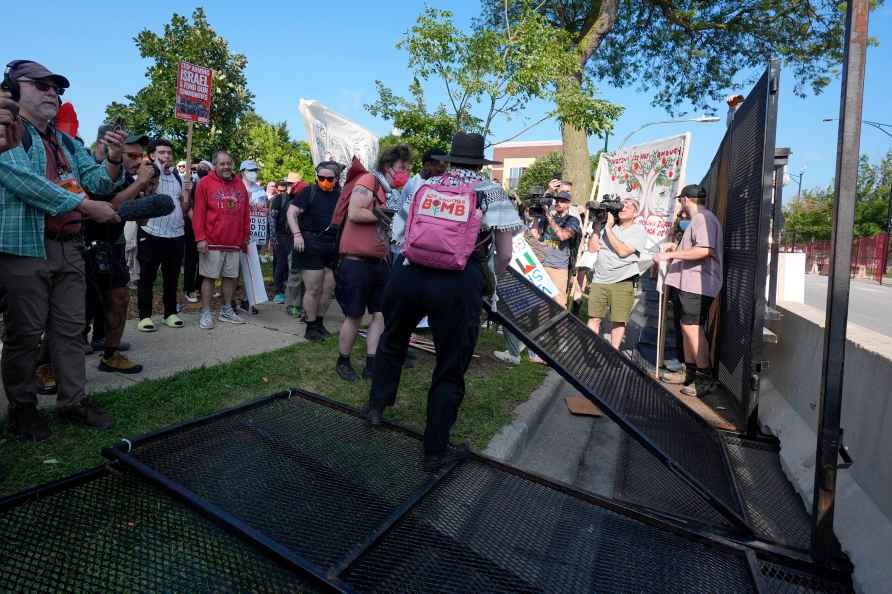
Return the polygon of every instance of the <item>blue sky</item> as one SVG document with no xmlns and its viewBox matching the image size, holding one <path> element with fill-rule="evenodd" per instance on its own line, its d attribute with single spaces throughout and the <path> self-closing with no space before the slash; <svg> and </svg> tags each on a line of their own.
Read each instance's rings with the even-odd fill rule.
<svg viewBox="0 0 892 594">
<path fill-rule="evenodd" d="M 411 79 L 404 54 L 394 46 L 424 7 L 424 1 L 405 0 L 397 10 L 378 3 L 343 0 L 335 5 L 311 9 L 298 2 L 203 3 L 211 25 L 248 59 L 247 75 L 258 113 L 270 121 L 287 121 L 294 138 L 306 139 L 297 107 L 300 98 L 316 99 L 382 135 L 390 131 L 390 124 L 370 116 L 361 106 L 375 99 L 374 79 L 379 79 L 399 93 L 405 93 Z M 144 27 L 159 32 L 173 12 L 189 15 L 196 4 L 159 0 L 144 3 L 76 2 L 14 3 L 3 8 L 5 23 L 17 23 L 4 29 L 2 63 L 19 58 L 33 59 L 69 77 L 73 85 L 65 97 L 75 103 L 85 139 L 99 126 L 107 104 L 143 87 L 147 62 L 140 58 L 132 38 Z M 777 145 L 792 147 L 791 171 L 796 174 L 805 165 L 805 188 L 830 184 L 835 168 L 836 124 L 820 122 L 823 117 L 837 117 L 839 109 L 839 83 L 838 79 L 821 95 L 801 99 L 792 94 L 793 78 L 783 77 Z M 891 123 L 892 1 L 871 15 L 870 34 L 880 40 L 880 46 L 869 50 L 863 118 Z M 694 134 L 687 179 L 699 180 L 706 170 L 722 136 L 724 123 L 712 124 L 677 124 L 649 128 L 633 137 L 638 142 L 690 130 Z M 602 86 L 601 95 L 627 108 L 616 126 L 611 145 L 645 122 L 670 119 L 663 110 L 651 107 L 649 94 L 631 88 L 619 89 Z M 545 114 L 549 107 L 540 103 L 531 105 L 519 119 L 497 122 L 492 140 L 508 137 Z M 876 161 L 892 146 L 892 139 L 867 126 L 862 133 L 862 151 Z M 459 24 L 468 24 L 480 8 L 476 0 L 440 4 L 453 10 Z M 530 140 L 559 139 L 558 124 L 548 121 L 521 137 Z M 437 82 L 427 84 L 430 104 L 444 98 Z M 39 38 L 28 23 L 38 23 L 53 34 Z M 592 149 L 604 141 L 592 138 Z M 724 117 L 724 105 L 718 105 L 719 113 Z M 788 198 L 796 189 L 787 189 Z"/>
</svg>

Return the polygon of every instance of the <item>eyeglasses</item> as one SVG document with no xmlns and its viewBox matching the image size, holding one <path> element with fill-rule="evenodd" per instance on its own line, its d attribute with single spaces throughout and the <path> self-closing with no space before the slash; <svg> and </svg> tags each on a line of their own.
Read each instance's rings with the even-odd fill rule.
<svg viewBox="0 0 892 594">
<path fill-rule="evenodd" d="M 336 179 L 335 178 L 334 176 L 322 176 L 320 175 L 316 177 L 321 181 L 327 181 L 332 182 Z"/>
<path fill-rule="evenodd" d="M 51 84 L 40 80 L 34 80 L 21 78 L 18 82 L 24 82 L 32 84 L 38 91 L 42 92 L 46 92 L 51 89 L 55 92 L 58 97 L 64 95 L 65 89 L 56 85 Z"/>
</svg>

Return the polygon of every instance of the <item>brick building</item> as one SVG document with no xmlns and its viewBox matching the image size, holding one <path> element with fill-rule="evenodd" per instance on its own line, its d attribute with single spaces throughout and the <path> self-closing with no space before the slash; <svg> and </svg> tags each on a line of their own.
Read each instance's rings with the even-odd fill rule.
<svg viewBox="0 0 892 594">
<path fill-rule="evenodd" d="M 518 180 L 523 172 L 527 168 L 538 158 L 554 152 L 562 152 L 562 140 L 551 140 L 547 141 L 529 141 L 509 142 L 493 145 L 493 159 L 503 164 L 491 166 L 492 179 L 500 183 L 508 191 L 516 188 Z"/>
</svg>

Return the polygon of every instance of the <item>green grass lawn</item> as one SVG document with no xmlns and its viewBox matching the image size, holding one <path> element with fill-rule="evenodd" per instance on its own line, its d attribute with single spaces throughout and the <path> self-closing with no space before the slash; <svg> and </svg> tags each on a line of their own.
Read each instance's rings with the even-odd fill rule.
<svg viewBox="0 0 892 594">
<path fill-rule="evenodd" d="M 222 365 L 183 372 L 166 379 L 146 381 L 133 387 L 100 393 L 95 398 L 114 415 L 116 425 L 111 431 L 97 431 L 78 428 L 50 415 L 52 436 L 42 443 L 25 442 L 15 438 L 2 426 L 0 438 L 0 495 L 7 495 L 33 485 L 60 478 L 103 462 L 99 450 L 123 437 L 138 435 L 292 387 L 299 387 L 357 407 L 366 403 L 369 381 L 344 382 L 333 372 L 337 352 L 336 337 L 321 343 L 304 343 L 264 354 L 242 358 Z M 492 351 L 505 349 L 502 337 L 492 329 L 481 332 L 477 351 L 480 357 L 474 360 L 466 377 L 467 392 L 452 437 L 453 442 L 466 442 L 475 448 L 483 448 L 499 428 L 510 421 L 512 410 L 542 382 L 548 371 L 545 367 L 525 362 L 515 367 L 505 365 L 491 356 Z M 419 429 L 423 428 L 427 393 L 434 361 L 433 356 L 419 352 L 418 366 L 404 371 L 396 407 L 388 410 L 388 417 Z M 364 361 L 364 342 L 359 340 L 353 354 L 354 367 L 360 372 Z"/>
</svg>

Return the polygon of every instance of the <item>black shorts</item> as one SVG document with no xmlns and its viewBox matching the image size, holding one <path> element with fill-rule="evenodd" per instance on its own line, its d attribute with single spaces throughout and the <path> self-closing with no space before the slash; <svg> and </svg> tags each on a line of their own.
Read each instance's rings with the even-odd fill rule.
<svg viewBox="0 0 892 594">
<path fill-rule="evenodd" d="M 334 271 L 337 267 L 338 263 L 338 259 L 336 254 L 328 256 L 319 255 L 302 252 L 292 251 L 292 261 L 291 270 L 309 270 L 307 271 L 328 269 Z"/>
<path fill-rule="evenodd" d="M 383 307 L 383 294 L 389 275 L 389 269 L 384 259 L 376 260 L 369 259 L 357 260 L 348 257 L 342 259 L 338 267 L 335 293 L 337 301 L 345 315 L 350 318 L 361 318 L 367 310 L 370 314 L 381 312 Z"/>
<path fill-rule="evenodd" d="M 108 252 L 107 270 L 100 270 L 94 249 L 88 249 L 85 253 L 85 262 L 89 268 L 91 277 L 100 291 L 105 291 L 127 287 L 130 281 L 130 277 L 125 255 L 125 245 L 121 243 L 112 243 Z"/>
<path fill-rule="evenodd" d="M 690 325 L 705 326 L 707 322 L 711 305 L 715 301 L 713 297 L 682 291 L 670 286 L 671 296 L 674 309 L 674 313 L 682 325 Z"/>
</svg>

